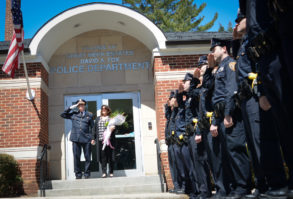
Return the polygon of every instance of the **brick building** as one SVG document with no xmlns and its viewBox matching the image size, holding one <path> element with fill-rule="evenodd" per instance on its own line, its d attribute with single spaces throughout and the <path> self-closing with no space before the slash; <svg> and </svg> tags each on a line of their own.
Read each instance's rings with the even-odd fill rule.
<svg viewBox="0 0 293 199">
<path fill-rule="evenodd" d="M 183 78 L 186 72 L 192 72 L 197 64 L 198 57 L 209 52 L 210 41 L 212 37 L 230 38 L 231 34 L 206 32 L 200 33 L 164 33 L 159 28 L 143 15 L 135 11 L 120 5 L 99 3 L 92 3 L 78 6 L 67 10 L 54 17 L 41 27 L 32 39 L 25 40 L 25 57 L 27 64 L 30 83 L 36 94 L 34 101 L 26 100 L 26 83 L 23 68 L 17 70 L 14 80 L 0 71 L 0 153 L 7 153 L 13 155 L 20 164 L 26 193 L 33 193 L 38 190 L 39 170 L 39 156 L 44 144 L 49 144 L 51 148 L 48 158 L 49 179 L 74 179 L 71 143 L 68 138 L 70 134 L 70 121 L 63 120 L 60 115 L 63 110 L 81 97 L 88 101 L 88 110 L 99 116 L 101 104 L 108 104 L 113 110 L 122 110 L 130 115 L 129 123 L 131 127 L 116 136 L 119 141 L 117 148 L 119 156 L 115 170 L 117 176 L 127 176 L 152 175 L 158 174 L 156 148 L 154 144 L 155 137 L 159 139 L 162 152 L 161 157 L 168 188 L 173 187 L 168 165 L 167 147 L 164 141 L 165 120 L 163 107 L 171 90 L 178 88 L 178 84 Z M 9 41 L 2 41 L 0 45 L 0 66 L 4 63 L 9 47 Z M 12 31 L 11 15 L 6 16 L 6 40 L 10 40 Z M 92 177 L 99 177 L 101 172 L 93 157 Z"/>
</svg>

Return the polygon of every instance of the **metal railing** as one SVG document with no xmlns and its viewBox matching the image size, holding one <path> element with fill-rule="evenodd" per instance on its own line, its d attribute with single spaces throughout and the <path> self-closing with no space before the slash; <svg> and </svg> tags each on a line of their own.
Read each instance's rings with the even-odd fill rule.
<svg viewBox="0 0 293 199">
<path fill-rule="evenodd" d="M 45 183 L 47 179 L 48 175 L 46 174 L 48 174 L 47 170 L 48 172 L 47 165 L 47 150 L 50 150 L 51 147 L 49 145 L 45 144 L 43 147 L 40 157 L 40 179 L 39 183 L 41 184 L 39 184 L 40 190 L 40 195 L 41 197 L 45 197 Z"/>
<path fill-rule="evenodd" d="M 162 166 L 161 156 L 160 156 L 162 152 L 161 151 L 159 141 L 157 137 L 154 142 L 155 142 L 156 146 L 157 156 L 158 172 L 159 178 L 160 176 L 161 187 L 161 191 L 163 192 L 165 191 L 164 186 L 165 182 L 166 184 L 166 179 L 163 164 Z"/>
</svg>

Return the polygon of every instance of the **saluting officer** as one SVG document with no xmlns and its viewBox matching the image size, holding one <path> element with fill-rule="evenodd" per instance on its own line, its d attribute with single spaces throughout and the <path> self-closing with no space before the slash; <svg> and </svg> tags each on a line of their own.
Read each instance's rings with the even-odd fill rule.
<svg viewBox="0 0 293 199">
<path fill-rule="evenodd" d="M 233 53 L 235 52 L 237 63 L 236 68 L 238 88 L 238 97 L 240 101 L 246 133 L 248 149 L 249 149 L 253 167 L 254 173 L 255 190 L 253 194 L 245 196 L 248 198 L 257 198 L 260 194 L 264 194 L 268 188 L 276 190 L 277 189 L 286 186 L 286 180 L 277 132 L 277 127 L 275 124 L 271 110 L 264 110 L 259 107 L 259 101 L 264 97 L 258 90 L 258 84 L 257 77 L 258 73 L 256 65 L 249 60 L 248 58 L 246 49 L 248 45 L 248 36 L 246 33 L 246 19 L 245 14 L 239 9 L 236 21 L 236 26 L 233 32 L 233 42 L 234 46 Z M 276 197 L 280 197 L 283 195 L 276 195 Z M 235 47 L 240 46 L 239 50 Z"/>
<path fill-rule="evenodd" d="M 70 141 L 72 141 L 73 150 L 74 158 L 74 170 L 76 179 L 82 179 L 82 172 L 80 167 L 80 163 L 81 149 L 84 151 L 85 163 L 84 177 L 89 179 L 90 175 L 90 171 L 91 149 L 91 139 L 92 129 L 94 126 L 93 118 L 93 114 L 87 111 L 85 107 L 86 101 L 80 98 L 75 104 L 71 106 L 62 113 L 60 117 L 67 119 L 71 119 L 72 123 L 71 135 L 70 136 Z M 78 106 L 78 111 L 74 110 Z"/>
<path fill-rule="evenodd" d="M 229 187 L 230 187 L 227 173 L 228 169 L 225 139 L 223 133 L 216 136 L 211 134 L 210 131 L 211 122 L 214 115 L 213 111 L 212 98 L 214 90 L 215 78 L 215 74 L 218 67 L 214 65 L 208 64 L 205 73 L 204 72 L 202 87 L 200 95 L 199 114 L 198 129 L 196 139 L 197 142 L 203 142 L 207 152 L 208 159 L 209 165 L 211 169 L 216 192 L 217 193 L 210 198 L 215 199 L 220 199 L 225 196 L 226 196 L 229 191 Z M 207 64 L 207 58 L 206 56 L 202 58 L 202 64 Z M 215 122 L 212 126 L 216 127 Z"/>
<path fill-rule="evenodd" d="M 236 63 L 234 59 L 229 56 L 230 41 L 213 38 L 212 40 L 211 49 L 212 53 L 210 56 L 211 61 L 213 61 L 212 65 L 218 64 L 219 66 L 216 73 L 215 80 L 215 87 L 212 100 L 215 111 L 216 122 L 216 126 L 211 127 L 211 132 L 213 136 L 218 136 L 220 133 L 224 136 L 227 148 L 228 159 L 231 170 L 231 191 L 226 199 L 236 199 L 240 198 L 248 193 L 250 176 L 249 161 L 245 144 L 246 140 L 242 117 L 240 108 L 237 106 L 234 98 L 237 91 L 237 86 L 235 74 L 235 67 Z M 224 175 L 229 175 L 228 173 L 224 173 Z"/>
<path fill-rule="evenodd" d="M 201 56 L 199 59 L 199 63 L 193 74 L 193 78 L 190 83 L 190 87 L 187 93 L 188 99 L 185 104 L 186 112 L 190 114 L 186 114 L 186 121 L 187 129 L 192 133 L 189 133 L 189 146 L 193 161 L 194 165 L 195 175 L 197 181 L 199 193 L 196 199 L 203 199 L 207 198 L 211 196 L 210 168 L 208 164 L 206 148 L 204 143 L 198 142 L 197 138 L 198 138 L 197 130 L 199 115 L 199 103 L 200 95 L 202 88 L 203 75 L 204 75 L 206 68 L 205 59 L 204 61 L 205 56 Z"/>
<path fill-rule="evenodd" d="M 165 116 L 167 120 L 166 122 L 165 135 L 165 140 L 168 147 L 168 155 L 170 171 L 174 187 L 174 189 L 173 190 L 169 190 L 170 193 L 175 193 L 180 190 L 181 185 L 180 180 L 178 174 L 178 169 L 176 163 L 176 158 L 174 150 L 175 140 L 175 118 L 178 111 L 178 107 L 175 106 L 175 92 L 171 90 L 169 98 L 166 104 L 165 105 Z"/>
<path fill-rule="evenodd" d="M 180 82 L 178 92 L 176 98 L 178 105 L 178 112 L 176 122 L 176 133 L 178 142 L 180 146 L 180 154 L 182 161 L 184 165 L 185 172 L 185 181 L 187 186 L 189 180 L 190 190 L 187 190 L 187 192 L 190 192 L 190 198 L 195 198 L 199 193 L 198 186 L 198 182 L 196 178 L 195 169 L 190 151 L 189 140 L 190 136 L 192 133 L 192 128 L 189 128 L 190 123 L 192 123 L 192 117 L 194 109 L 189 108 L 192 102 L 192 98 L 189 97 L 188 92 L 190 88 L 191 81 L 196 81 L 198 84 L 199 80 L 198 79 L 194 80 L 193 75 L 187 72 L 183 80 L 183 84 Z M 185 187 L 188 188 L 188 186 Z"/>
<path fill-rule="evenodd" d="M 282 188 L 269 190 L 264 196 L 271 199 L 277 195 L 285 197 L 287 192 L 289 198 L 293 198 L 293 157 L 292 159 L 293 147 L 292 143 L 293 137 L 293 113 L 293 97 L 292 92 L 293 88 L 291 60 L 292 44 L 292 26 L 288 25 L 292 20 L 292 11 L 293 5 L 292 1 L 282 1 L 278 0 L 274 1 L 258 0 L 243 0 L 239 2 L 246 14 L 247 20 L 247 31 L 249 43 L 247 47 L 247 53 L 251 62 L 257 65 L 259 71 L 258 76 L 261 83 L 258 87 L 264 97 L 259 100 L 260 107 L 264 110 L 272 110 L 274 117 L 273 119 L 279 128 L 279 137 L 284 159 L 289 170 L 289 175 L 288 186 Z"/>
</svg>

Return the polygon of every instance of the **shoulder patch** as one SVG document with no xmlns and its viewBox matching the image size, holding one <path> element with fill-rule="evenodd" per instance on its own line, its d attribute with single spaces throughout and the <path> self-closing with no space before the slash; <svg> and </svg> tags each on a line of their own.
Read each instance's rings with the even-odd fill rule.
<svg viewBox="0 0 293 199">
<path fill-rule="evenodd" d="M 235 67 L 236 63 L 235 61 L 229 63 L 229 68 L 233 71 L 235 71 Z"/>
</svg>

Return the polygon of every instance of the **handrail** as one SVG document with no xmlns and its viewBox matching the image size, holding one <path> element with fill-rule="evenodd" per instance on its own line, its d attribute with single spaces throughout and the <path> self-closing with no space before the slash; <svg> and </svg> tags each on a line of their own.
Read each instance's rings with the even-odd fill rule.
<svg viewBox="0 0 293 199">
<path fill-rule="evenodd" d="M 43 147 L 40 158 L 40 182 L 39 180 L 40 184 L 39 183 L 40 191 L 40 195 L 41 197 L 45 197 L 45 184 L 47 177 L 47 150 L 49 150 L 52 148 L 48 145 L 46 143 Z M 43 165 L 44 159 L 45 157 L 45 165 Z M 45 166 L 45 170 L 44 172 L 44 168 Z"/>
<path fill-rule="evenodd" d="M 155 142 L 156 146 L 157 156 L 158 172 L 159 177 L 160 177 L 161 186 L 161 190 L 163 193 L 165 189 L 164 188 L 164 183 L 166 183 L 165 173 L 164 170 L 164 166 L 163 168 L 160 154 L 162 153 L 160 147 L 159 141 L 157 137 L 154 142 Z"/>
</svg>

